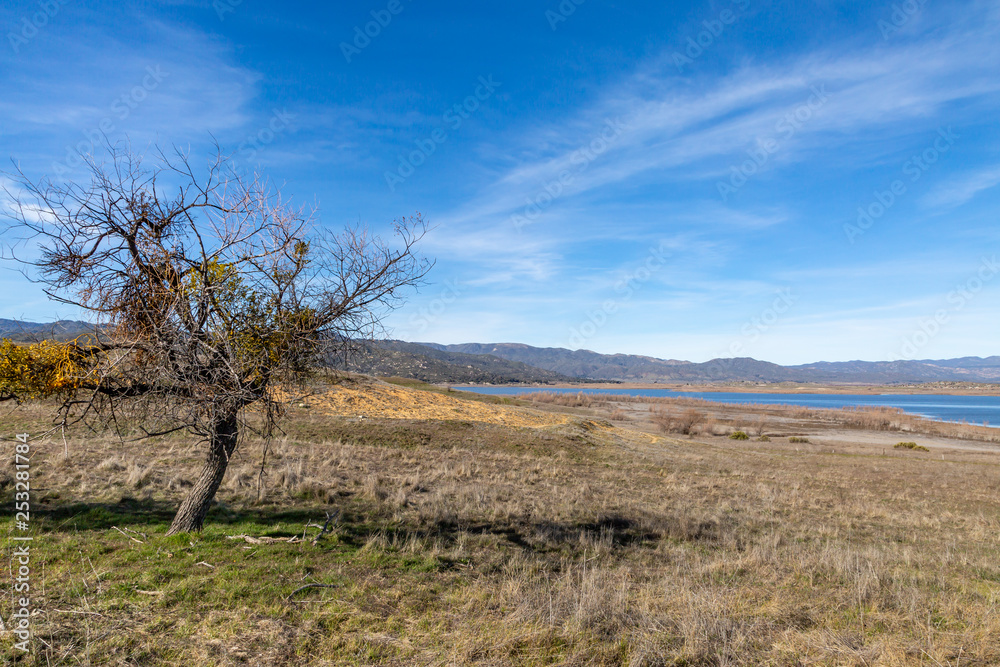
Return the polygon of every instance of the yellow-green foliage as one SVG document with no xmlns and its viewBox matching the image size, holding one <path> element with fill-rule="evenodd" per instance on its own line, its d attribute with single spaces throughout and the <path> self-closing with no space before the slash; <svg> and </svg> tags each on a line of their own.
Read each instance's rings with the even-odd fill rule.
<svg viewBox="0 0 1000 667">
<path fill-rule="evenodd" d="M 743 431 L 738 430 L 730 434 L 729 438 L 736 440 L 748 440 L 749 438 L 748 434 Z"/>
<path fill-rule="evenodd" d="M 89 371 L 79 350 L 75 343 L 64 343 L 51 341 L 22 345 L 5 338 L 0 341 L 0 394 L 10 394 L 22 399 L 42 398 L 77 388 L 86 378 Z"/>
<path fill-rule="evenodd" d="M 926 452 L 931 451 L 926 447 L 919 445 L 914 442 L 899 442 L 893 447 L 896 449 L 907 449 L 915 451 Z"/>
<path fill-rule="evenodd" d="M 233 264 L 211 261 L 205 271 L 190 273 L 183 297 L 196 300 L 203 297 L 202 291 L 209 290 L 213 308 L 218 315 L 219 327 L 214 333 L 220 343 L 227 347 L 232 357 L 230 361 L 242 376 L 249 378 L 272 372 L 284 362 L 295 362 L 288 357 L 294 348 L 302 348 L 299 352 L 306 352 L 307 345 L 303 345 L 303 338 L 308 339 L 316 325 L 314 312 L 308 308 L 285 311 L 277 307 L 273 298 L 259 293 L 247 285 L 239 275 Z M 301 242 L 295 246 L 295 258 L 301 262 L 309 246 Z M 277 281 L 283 276 L 275 276 Z"/>
</svg>

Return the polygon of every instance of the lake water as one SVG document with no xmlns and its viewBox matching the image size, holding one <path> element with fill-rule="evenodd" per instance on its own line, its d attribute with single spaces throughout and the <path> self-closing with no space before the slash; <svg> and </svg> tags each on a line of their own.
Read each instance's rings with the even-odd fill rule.
<svg viewBox="0 0 1000 667">
<path fill-rule="evenodd" d="M 678 397 L 697 398 L 721 403 L 787 405 L 794 405 L 815 408 L 832 408 L 886 406 L 902 409 L 906 412 L 942 421 L 995 425 L 1000 426 L 1000 396 L 928 395 L 889 394 L 875 395 L 829 394 L 789 394 L 726 392 L 683 392 L 661 389 L 593 389 L 559 388 L 472 387 L 454 387 L 462 390 L 495 395 L 514 395 L 523 393 L 544 392 L 608 394 L 659 397 Z"/>
</svg>

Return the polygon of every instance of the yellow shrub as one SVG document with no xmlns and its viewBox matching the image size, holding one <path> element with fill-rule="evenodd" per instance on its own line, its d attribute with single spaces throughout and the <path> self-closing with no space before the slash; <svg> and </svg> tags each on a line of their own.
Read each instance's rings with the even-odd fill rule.
<svg viewBox="0 0 1000 667">
<path fill-rule="evenodd" d="M 12 394 L 20 399 L 41 398 L 78 388 L 89 373 L 78 347 L 73 343 L 64 343 L 49 341 L 31 344 L 19 345 L 8 339 L 0 339 L 0 394 Z"/>
</svg>

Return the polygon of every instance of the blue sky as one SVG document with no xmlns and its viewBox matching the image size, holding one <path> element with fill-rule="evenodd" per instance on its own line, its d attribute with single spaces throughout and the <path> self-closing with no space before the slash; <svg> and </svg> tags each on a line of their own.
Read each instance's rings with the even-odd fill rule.
<svg viewBox="0 0 1000 667">
<path fill-rule="evenodd" d="M 1000 234 L 1000 6 L 993 2 L 766 2 L 755 0 L 686 3 L 595 0 L 475 2 L 388 0 L 325 5 L 234 0 L 125 3 L 5 2 L 0 11 L 0 156 L 13 158 L 32 177 L 80 175 L 75 153 L 89 150 L 101 127 L 112 140 L 181 145 L 200 156 L 215 138 L 248 168 L 262 168 L 298 202 L 317 205 L 320 223 L 333 227 L 360 222 L 385 231 L 392 219 L 419 211 L 434 225 L 421 250 L 438 261 L 427 286 L 387 321 L 395 338 L 447 343 L 508 341 L 700 361 L 742 355 L 787 364 L 819 360 L 933 358 L 995 354 L 1000 313 L 1000 267 L 993 262 Z M 0 274 L 0 317 L 46 320 L 81 315 L 47 300 L 8 265 Z"/>
</svg>

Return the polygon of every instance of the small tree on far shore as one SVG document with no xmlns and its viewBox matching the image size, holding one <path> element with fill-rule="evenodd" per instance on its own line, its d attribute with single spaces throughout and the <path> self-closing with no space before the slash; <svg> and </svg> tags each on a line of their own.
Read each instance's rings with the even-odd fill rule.
<svg viewBox="0 0 1000 667">
<path fill-rule="evenodd" d="M 386 311 L 398 305 L 405 290 L 421 283 L 430 266 L 414 249 L 427 230 L 419 215 L 395 222 L 395 239 L 386 241 L 357 226 L 335 234 L 321 230 L 304 210 L 290 208 L 267 180 L 239 175 L 220 153 L 201 173 L 185 155 L 168 156 L 158 150 L 151 165 L 130 151 L 111 146 L 106 164 L 88 158 L 89 184 L 34 182 L 17 171 L 13 220 L 4 228 L 5 260 L 20 261 L 51 298 L 91 313 L 98 324 L 92 333 L 67 343 L 0 344 L 0 401 L 59 397 L 58 420 L 64 424 L 83 422 L 95 428 L 139 428 L 145 438 L 185 430 L 206 443 L 206 462 L 173 520 L 169 533 L 200 530 L 230 460 L 248 429 L 269 437 L 281 413 L 274 389 L 303 380 L 318 360 L 358 339 L 373 338 Z"/>
</svg>

